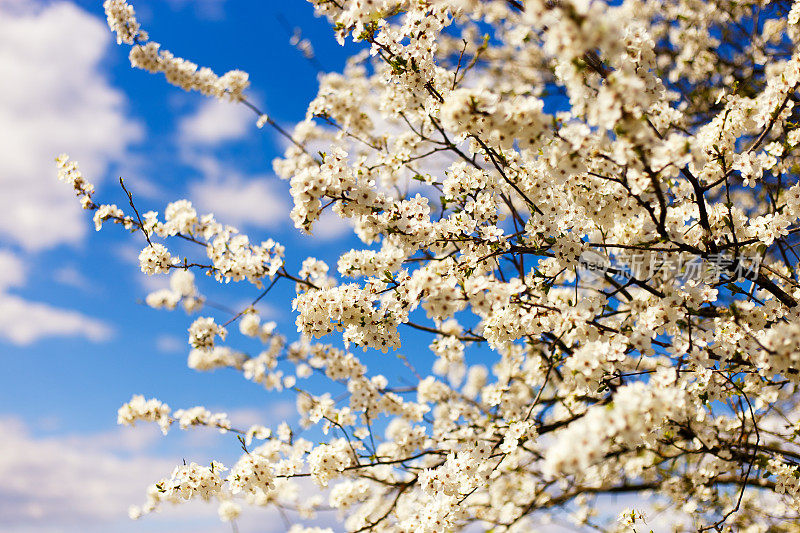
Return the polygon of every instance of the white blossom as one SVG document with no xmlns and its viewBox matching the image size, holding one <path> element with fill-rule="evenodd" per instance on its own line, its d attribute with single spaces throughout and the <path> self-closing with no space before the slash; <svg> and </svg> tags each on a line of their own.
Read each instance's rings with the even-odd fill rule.
<svg viewBox="0 0 800 533">
<path fill-rule="evenodd" d="M 159 273 L 164 273 L 168 272 L 170 268 L 178 264 L 178 258 L 173 258 L 165 246 L 159 243 L 151 243 L 143 249 L 139 255 L 139 260 L 141 271 L 146 274 L 151 275 Z"/>
</svg>

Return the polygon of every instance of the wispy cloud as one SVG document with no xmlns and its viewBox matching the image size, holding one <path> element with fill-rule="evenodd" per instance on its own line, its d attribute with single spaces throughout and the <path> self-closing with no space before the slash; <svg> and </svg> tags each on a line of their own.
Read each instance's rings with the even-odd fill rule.
<svg viewBox="0 0 800 533">
<path fill-rule="evenodd" d="M 226 0 L 167 0 L 174 10 L 181 10 L 188 6 L 192 7 L 199 18 L 211 20 L 219 20 L 225 17 L 224 5 Z"/>
<path fill-rule="evenodd" d="M 100 342 L 108 340 L 112 337 L 113 329 L 107 324 L 78 312 L 65 310 L 43 303 L 34 302 L 12 295 L 0 293 L 0 338 L 4 338 L 14 344 L 21 345 L 27 345 L 44 337 L 59 336 L 80 336 L 95 342 Z"/>
<path fill-rule="evenodd" d="M 170 461 L 151 457 L 122 457 L 107 451 L 103 452 L 99 446 L 86 446 L 93 439 L 45 438 L 35 438 L 24 423 L 15 418 L 0 418 L 0 431 L 3 435 L 3 452 L 0 456 L 0 529 L 10 530 L 61 525 L 66 530 L 84 523 L 95 524 L 124 518 L 129 504 L 140 499 L 143 488 L 173 467 Z"/>
<path fill-rule="evenodd" d="M 164 507 L 160 513 L 131 522 L 127 516 L 128 506 L 143 502 L 147 486 L 169 475 L 181 458 L 158 449 L 164 438 L 155 426 L 145 424 L 130 428 L 117 428 L 101 432 L 48 436 L 35 435 L 30 426 L 16 417 L 0 415 L 0 432 L 3 436 L 3 452 L 0 456 L 0 531 L 11 533 L 81 533 L 163 531 L 178 533 L 208 533 L 231 530 L 219 522 L 215 504 L 198 502 Z M 176 432 L 169 437 L 189 457 L 206 456 L 222 449 L 238 454 L 238 444 L 229 435 L 201 429 L 196 431 Z M 286 527 L 274 509 L 246 508 L 239 522 L 239 531 L 284 532 Z M 281 403 L 263 411 L 233 410 L 230 417 L 237 424 L 270 423 L 291 410 L 292 406 Z"/>
<path fill-rule="evenodd" d="M 203 181 L 192 184 L 189 189 L 189 196 L 203 212 L 213 212 L 220 222 L 237 226 L 248 226 L 277 228 L 288 219 L 288 207 L 284 199 L 289 194 L 276 178 L 268 176 L 259 176 L 248 179 L 241 176 L 231 175 L 225 180 L 209 177 Z"/>
<path fill-rule="evenodd" d="M 162 353 L 168 354 L 172 354 L 184 352 L 188 352 L 190 348 L 185 340 L 173 335 L 162 334 L 155 338 L 155 342 L 156 350 Z"/>
<path fill-rule="evenodd" d="M 219 521 L 214 504 L 195 503 L 166 508 L 160 513 L 135 522 L 126 516 L 129 504 L 143 502 L 146 486 L 170 474 L 178 460 L 156 455 L 152 448 L 161 437 L 157 429 L 152 427 L 122 428 L 103 433 L 49 437 L 35 437 L 26 424 L 14 417 L 0 417 L 0 432 L 3 436 L 3 452 L 0 456 L 0 530 L 10 533 L 41 533 L 45 532 L 78 533 L 169 531 L 176 533 L 209 533 L 227 530 Z M 245 520 L 264 520 L 264 512 L 247 514 Z M 255 522 L 242 524 L 256 530 Z M 265 531 L 282 531 L 277 528 Z"/>
<path fill-rule="evenodd" d="M 20 257 L 5 249 L 0 249 L 0 339 L 4 339 L 18 345 L 26 345 L 45 337 L 58 336 L 80 336 L 96 342 L 108 340 L 113 335 L 113 329 L 103 321 L 92 318 L 76 311 L 60 309 L 45 303 L 33 302 L 9 293 L 7 290 L 24 286 L 26 280 L 24 263 Z"/>
<path fill-rule="evenodd" d="M 202 212 L 212 212 L 220 222 L 240 227 L 277 228 L 289 217 L 288 188 L 274 175 L 261 174 L 248 176 L 233 164 L 213 155 L 211 148 L 242 140 L 248 135 L 259 135 L 253 114 L 244 105 L 208 100 L 201 104 L 194 113 L 187 115 L 179 122 L 175 140 L 180 149 L 180 155 L 183 162 L 197 171 L 203 178 L 188 185 L 187 196 Z"/>
<path fill-rule="evenodd" d="M 91 284 L 89 280 L 74 266 L 62 266 L 53 271 L 52 276 L 54 280 L 63 285 L 64 285 L 79 289 L 86 289 L 90 288 Z"/>
<path fill-rule="evenodd" d="M 314 224 L 312 238 L 319 241 L 333 241 L 353 232 L 351 222 L 340 217 L 330 209 L 324 210 L 318 221 Z"/>
<path fill-rule="evenodd" d="M 19 257 L 8 250 L 0 249 L 0 293 L 8 288 L 22 285 L 25 280 L 25 268 L 23 262 Z"/>
<path fill-rule="evenodd" d="M 204 101 L 194 113 L 183 118 L 179 123 L 178 128 L 179 138 L 182 143 L 205 144 L 213 144 L 240 139 L 250 131 L 254 133 L 256 120 L 252 112 L 243 105 L 224 101 L 208 99 Z"/>
</svg>

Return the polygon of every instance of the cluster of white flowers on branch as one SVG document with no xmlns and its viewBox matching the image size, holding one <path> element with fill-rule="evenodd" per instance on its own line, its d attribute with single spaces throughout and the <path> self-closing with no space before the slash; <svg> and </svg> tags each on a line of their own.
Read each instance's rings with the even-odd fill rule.
<svg viewBox="0 0 800 533">
<path fill-rule="evenodd" d="M 222 465 L 182 465 L 152 488 L 136 515 L 192 498 L 219 501 L 222 520 L 239 517 L 241 503 L 274 507 L 299 521 L 290 531 L 301 532 L 317 512 L 334 510 L 347 531 L 436 532 L 482 527 L 496 531 L 528 531 L 554 517 L 602 531 L 627 531 L 650 513 L 668 510 L 677 530 L 793 531 L 800 518 L 800 271 L 800 51 L 800 2 L 739 0 L 310 0 L 319 15 L 329 18 L 338 38 L 366 43 L 341 72 L 324 74 L 306 117 L 289 133 L 265 116 L 292 143 L 273 168 L 291 186 L 292 220 L 299 230 L 311 233 L 326 209 L 350 221 L 364 247 L 342 251 L 334 265 L 309 257 L 295 274 L 283 264 L 284 248 L 270 240 L 257 244 L 182 200 L 168 204 L 163 221 L 153 211 L 140 215 L 129 194 L 131 212 L 92 201 L 93 189 L 65 157 L 59 158 L 59 176 L 73 187 L 98 228 L 108 219 L 144 236 L 141 269 L 148 274 L 173 272 L 170 287 L 147 296 L 150 306 L 195 312 L 206 302 L 188 271 L 204 272 L 219 282 L 244 281 L 258 288 L 251 306 L 227 315 L 197 317 L 189 329 L 189 366 L 197 370 L 229 369 L 275 393 L 295 394 L 301 425 L 327 436 L 320 444 L 301 438 L 287 424 L 239 431 L 201 406 L 172 414 L 161 402 L 136 397 L 120 410 L 120 422 L 149 421 L 168 427 L 212 426 L 239 436 L 245 452 L 226 475 Z M 132 50 L 133 65 L 165 73 L 170 83 L 244 101 L 242 75 L 216 78 L 148 43 L 126 1 L 105 2 L 110 26 Z M 581 267 L 588 253 L 612 265 L 659 261 L 675 264 L 725 257 L 718 276 L 695 278 L 653 269 L 619 276 L 612 267 L 589 277 Z M 278 282 L 293 283 L 298 339 L 291 343 L 253 307 Z M 430 336 L 430 353 L 405 359 L 411 378 L 373 372 L 410 331 Z M 617 518 L 602 510 L 603 494 L 637 494 L 643 499 Z M 166 246 L 174 240 L 196 244 L 201 258 L 178 257 Z M 264 344 L 259 354 L 236 348 L 235 320 L 241 335 Z M 757 265 L 744 277 L 744 263 Z M 310 483 L 320 491 L 307 498 Z"/>
<path fill-rule="evenodd" d="M 140 29 L 140 25 L 136 19 L 133 7 L 124 0 L 105 0 L 103 4 L 110 28 L 117 34 L 117 43 L 133 45 L 130 54 L 131 65 L 154 73 L 159 72 L 164 74 L 168 82 L 186 90 L 195 90 L 205 95 L 237 101 L 241 100 L 243 92 L 249 85 L 248 74 L 239 70 L 232 70 L 219 77 L 209 68 L 203 67 L 182 58 L 174 56 L 171 52 L 161 49 L 161 44 L 149 40 L 148 33 Z"/>
</svg>

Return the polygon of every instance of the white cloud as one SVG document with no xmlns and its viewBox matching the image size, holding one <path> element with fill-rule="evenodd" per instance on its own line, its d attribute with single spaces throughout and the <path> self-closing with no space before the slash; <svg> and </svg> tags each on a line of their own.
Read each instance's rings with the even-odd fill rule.
<svg viewBox="0 0 800 533">
<path fill-rule="evenodd" d="M 248 133 L 257 134 L 256 120 L 251 110 L 241 104 L 209 99 L 202 102 L 195 112 L 186 116 L 179 122 L 176 134 L 176 142 L 180 149 L 180 159 L 200 173 L 204 179 L 189 185 L 187 196 L 202 213 L 213 213 L 220 222 L 239 227 L 245 226 L 269 228 L 277 228 L 289 218 L 288 192 L 277 177 L 264 175 L 246 177 L 215 156 L 209 154 L 209 147 L 243 139 Z M 175 0 L 175 6 L 182 0 Z"/>
<path fill-rule="evenodd" d="M 3 436 L 3 452 L 0 456 L 0 530 L 7 533 L 86 533 L 160 531 L 176 533 L 208 533 L 231 530 L 229 525 L 220 523 L 214 504 L 198 502 L 164 507 L 160 513 L 147 516 L 136 522 L 128 519 L 127 510 L 130 505 L 143 503 L 147 486 L 170 474 L 182 456 L 165 457 L 154 450 L 164 439 L 154 425 L 143 425 L 132 428 L 117 428 L 104 432 L 43 437 L 33 435 L 28 425 L 16 417 L 0 416 L 0 432 Z M 245 507 L 239 525 L 240 531 L 259 531 L 265 533 L 276 533 L 287 530 L 274 509 L 264 510 Z M 209 450 L 192 449 L 192 431 L 176 433 L 184 457 L 206 456 Z M 238 442 L 229 438 L 224 444 L 224 449 L 238 453 Z"/>
<path fill-rule="evenodd" d="M 289 218 L 288 192 L 277 177 L 265 175 L 246 177 L 215 156 L 209 154 L 209 147 L 243 139 L 248 133 L 257 134 L 253 112 L 240 104 L 216 100 L 205 100 L 195 112 L 181 119 L 176 134 L 176 142 L 180 148 L 180 159 L 201 174 L 204 180 L 190 184 L 186 195 L 202 213 L 213 213 L 220 222 L 239 227 L 248 226 L 277 228 Z"/>
<path fill-rule="evenodd" d="M 298 417 L 296 402 L 289 400 L 271 402 L 268 407 L 262 408 L 239 408 L 228 411 L 229 417 L 234 427 L 243 428 L 247 428 L 253 425 L 264 425 L 268 427 L 275 428 L 282 422 L 286 422 L 292 424 Z"/>
<path fill-rule="evenodd" d="M 326 209 L 321 215 L 319 220 L 314 224 L 313 229 L 312 238 L 322 241 L 333 241 L 353 232 L 351 222 L 340 217 L 330 209 Z"/>
<path fill-rule="evenodd" d="M 189 348 L 186 340 L 175 336 L 162 334 L 157 337 L 155 341 L 157 351 L 164 353 L 173 353 L 188 352 Z"/>
<path fill-rule="evenodd" d="M 112 252 L 118 260 L 124 263 L 138 266 L 139 264 L 138 256 L 143 248 L 139 243 L 129 239 L 130 240 L 124 240 L 115 247 Z"/>
<path fill-rule="evenodd" d="M 52 274 L 54 280 L 64 285 L 80 289 L 88 289 L 91 285 L 90 281 L 74 266 L 63 266 L 55 270 Z"/>
<path fill-rule="evenodd" d="M 183 162 L 197 170 L 204 179 L 189 185 L 187 196 L 203 213 L 212 212 L 220 222 L 236 226 L 277 227 L 288 219 L 288 191 L 277 177 L 265 175 L 246 177 L 213 155 L 208 155 L 210 146 L 242 139 L 248 132 L 256 134 L 255 119 L 251 111 L 242 105 L 216 100 L 207 100 L 202 103 L 196 112 L 183 118 L 179 123 L 176 141 L 181 149 L 180 156 Z"/>
<path fill-rule="evenodd" d="M 111 453 L 99 451 L 97 446 L 86 446 L 88 438 L 77 442 L 73 439 L 33 437 L 25 424 L 14 418 L 0 419 L 0 431 L 3 435 L 3 452 L 0 456 L 0 528 L 5 531 L 22 526 L 70 525 L 110 520 L 125 516 L 128 505 L 142 499 L 144 488 L 174 468 L 170 461 L 131 457 L 122 458 Z"/>
<path fill-rule="evenodd" d="M 115 426 L 110 430 L 86 434 L 66 434 L 58 437 L 59 443 L 68 448 L 79 448 L 88 452 L 92 451 L 101 455 L 113 450 L 115 454 L 136 455 L 145 455 L 151 452 L 153 448 L 164 440 L 164 436 L 156 424 L 142 423 L 132 427 L 126 426 Z"/>
<path fill-rule="evenodd" d="M 60 309 L 44 303 L 33 302 L 8 293 L 7 289 L 23 286 L 25 282 L 24 262 L 8 250 L 0 249 L 0 339 L 5 339 L 16 345 L 27 345 L 43 337 L 56 336 L 81 336 L 96 342 L 108 340 L 112 335 L 112 328 L 105 323 L 75 311 Z"/>
<path fill-rule="evenodd" d="M 124 153 L 129 144 L 142 136 L 141 127 L 125 115 L 125 100 L 122 93 L 110 85 L 101 65 L 103 56 L 112 40 L 104 22 L 72 4 L 63 2 L 41 6 L 33 2 L 0 2 L 0 68 L 5 82 L 0 85 L 0 121 L 6 133 L 0 146 L 0 236 L 30 250 L 44 249 L 65 242 L 78 242 L 90 226 L 69 188 L 56 181 L 54 157 L 64 151 L 79 162 L 90 181 L 100 181 L 111 163 Z"/>
<path fill-rule="evenodd" d="M 203 181 L 190 185 L 189 198 L 204 212 L 213 212 L 220 222 L 237 226 L 246 225 L 275 228 L 288 220 L 288 207 L 283 198 L 289 194 L 282 189 L 280 181 L 276 177 L 263 176 L 247 179 L 231 174 L 223 180 L 212 176 Z"/>
<path fill-rule="evenodd" d="M 25 280 L 25 271 L 23 262 L 18 257 L 7 250 L 0 249 L 0 292 L 10 287 L 19 286 L 23 284 Z"/>
<path fill-rule="evenodd" d="M 143 297 L 152 292 L 164 289 L 169 288 L 169 275 L 165 274 L 147 275 L 142 273 L 139 268 L 139 261 L 138 257 L 143 248 L 147 246 L 147 243 L 129 239 L 118 244 L 113 248 L 112 253 L 119 261 L 133 267 L 133 277 L 135 281 L 144 292 L 141 296 Z"/>
<path fill-rule="evenodd" d="M 140 272 L 135 273 L 135 278 L 138 283 L 146 293 L 144 296 L 149 293 L 169 288 L 169 276 L 165 274 L 147 275 Z M 136 263 L 138 266 L 138 257 Z"/>
<path fill-rule="evenodd" d="M 27 345 L 44 337 L 55 336 L 81 336 L 95 342 L 100 342 L 110 339 L 113 331 L 110 326 L 103 322 L 89 317 L 79 312 L 60 309 L 47 304 L 29 301 L 13 295 L 0 293 L 0 338 L 4 338 L 14 344 L 21 345 Z"/>
<path fill-rule="evenodd" d="M 198 17 L 213 20 L 223 19 L 225 14 L 224 7 L 225 0 L 167 0 L 174 10 L 182 10 L 186 5 L 193 7 L 195 12 Z"/>
<path fill-rule="evenodd" d="M 263 320 L 278 320 L 286 316 L 286 312 L 281 310 L 280 308 L 262 299 L 262 300 L 256 303 L 254 307 Z M 252 299 L 239 301 L 235 308 L 240 310 L 252 306 Z M 289 307 L 289 302 L 282 302 L 285 303 L 287 308 Z"/>
<path fill-rule="evenodd" d="M 253 113 L 243 105 L 225 101 L 206 99 L 194 114 L 184 117 L 180 122 L 178 128 L 181 142 L 201 144 L 213 144 L 240 139 L 247 134 L 249 130 L 255 131 L 256 118 Z"/>
</svg>

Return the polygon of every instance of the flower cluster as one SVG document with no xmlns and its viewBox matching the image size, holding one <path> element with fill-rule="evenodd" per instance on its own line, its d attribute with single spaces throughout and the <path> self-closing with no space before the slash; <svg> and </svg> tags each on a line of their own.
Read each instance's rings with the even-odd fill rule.
<svg viewBox="0 0 800 533">
<path fill-rule="evenodd" d="M 219 429 L 222 434 L 231 428 L 231 424 L 226 413 L 212 413 L 202 406 L 198 406 L 188 409 L 175 411 L 174 417 L 178 422 L 181 429 L 186 429 L 192 426 L 206 426 L 215 427 Z"/>
<path fill-rule="evenodd" d="M 137 38 L 147 40 L 147 34 L 140 29 L 140 26 L 135 16 L 135 9 L 124 0 L 105 0 L 103 6 L 107 17 L 107 21 L 110 28 L 116 35 L 118 44 L 126 43 L 132 46 Z"/>
<path fill-rule="evenodd" d="M 148 294 L 145 301 L 150 307 L 157 308 L 174 309 L 181 301 L 187 313 L 198 311 L 202 306 L 203 299 L 199 296 L 197 288 L 194 283 L 195 277 L 191 271 L 180 269 L 174 269 L 170 277 L 170 283 L 169 288 L 159 289 Z"/>
<path fill-rule="evenodd" d="M 221 464 L 214 462 L 208 468 L 193 462 L 188 465 L 176 467 L 170 478 L 155 485 L 158 489 L 164 492 L 166 497 L 174 496 L 184 500 L 188 500 L 194 497 L 199 497 L 204 500 L 208 500 L 219 491 L 222 484 L 221 471 L 225 470 Z"/>
<path fill-rule="evenodd" d="M 243 455 L 230 472 L 230 486 L 232 493 L 247 492 L 255 493 L 260 492 L 267 492 L 274 488 L 272 468 L 267 458 L 256 453 Z"/>
<path fill-rule="evenodd" d="M 165 246 L 159 243 L 150 243 L 139 253 L 139 260 L 141 271 L 148 275 L 168 272 L 172 266 L 173 267 L 179 263 L 178 258 L 173 258 Z"/>
<path fill-rule="evenodd" d="M 55 159 L 58 167 L 58 179 L 70 185 L 80 199 L 81 205 L 84 209 L 88 209 L 92 207 L 93 203 L 91 197 L 95 190 L 93 184 L 87 181 L 82 174 L 76 161 L 70 161 L 66 154 L 61 154 Z"/>
<path fill-rule="evenodd" d="M 131 425 L 135 425 L 135 421 L 141 421 L 156 422 L 160 426 L 163 433 L 166 434 L 172 422 L 170 415 L 171 411 L 168 405 L 164 404 L 156 399 L 145 400 L 144 396 L 138 395 L 134 395 L 130 401 L 119 408 L 118 415 L 118 424 Z"/>
<path fill-rule="evenodd" d="M 214 347 L 214 339 L 218 336 L 224 340 L 227 333 L 226 329 L 216 324 L 213 317 L 200 317 L 193 322 L 189 329 L 189 344 L 196 349 L 210 349 Z"/>
<path fill-rule="evenodd" d="M 243 91 L 249 86 L 248 74 L 239 70 L 231 70 L 220 77 L 207 67 L 200 67 L 196 64 L 174 55 L 166 50 L 161 50 L 161 44 L 149 40 L 148 34 L 141 29 L 135 17 L 134 9 L 124 0 L 105 0 L 104 7 L 110 28 L 117 34 L 117 43 L 133 45 L 130 52 L 130 61 L 132 66 L 151 72 L 162 72 L 169 83 L 188 91 L 195 90 L 205 95 L 237 101 L 243 100 Z"/>
</svg>

